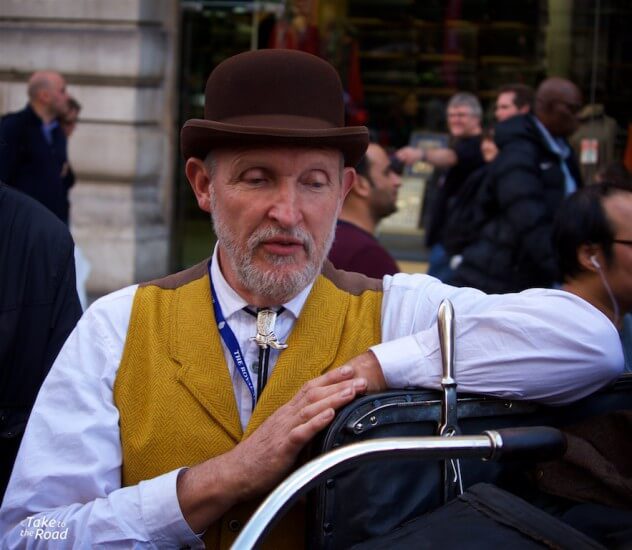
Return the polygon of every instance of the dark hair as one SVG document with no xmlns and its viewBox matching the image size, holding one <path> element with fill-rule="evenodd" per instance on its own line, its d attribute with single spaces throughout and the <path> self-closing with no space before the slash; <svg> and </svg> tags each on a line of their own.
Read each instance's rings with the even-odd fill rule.
<svg viewBox="0 0 632 550">
<path fill-rule="evenodd" d="M 81 111 L 82 107 L 80 103 L 73 97 L 69 97 L 67 102 L 68 110 L 79 112 Z"/>
<path fill-rule="evenodd" d="M 361 157 L 355 168 L 356 173 L 361 176 L 366 177 L 364 178 L 370 179 L 369 174 L 369 162 L 366 153 Z"/>
<path fill-rule="evenodd" d="M 563 279 L 566 280 L 575 276 L 583 270 L 576 255 L 579 247 L 585 244 L 600 245 L 608 265 L 612 259 L 612 248 L 614 233 L 610 222 L 603 207 L 603 199 L 617 193 L 632 192 L 632 185 L 619 182 L 604 182 L 598 184 L 586 186 L 567 197 L 557 212 L 553 228 L 553 243 L 556 251 L 559 269 Z"/>
<path fill-rule="evenodd" d="M 516 107 L 521 108 L 528 105 L 530 109 L 533 109 L 535 94 L 534 89 L 527 85 L 519 83 L 512 83 L 503 86 L 498 90 L 498 95 L 510 92 L 514 94 L 514 103 Z"/>
</svg>

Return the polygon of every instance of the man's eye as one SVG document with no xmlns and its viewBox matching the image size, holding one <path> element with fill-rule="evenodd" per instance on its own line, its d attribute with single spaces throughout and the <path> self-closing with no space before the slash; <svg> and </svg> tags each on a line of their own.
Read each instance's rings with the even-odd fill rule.
<svg viewBox="0 0 632 550">
<path fill-rule="evenodd" d="M 309 188 L 316 189 L 320 189 L 327 186 L 327 182 L 325 181 L 314 179 L 316 180 L 308 180 L 307 179 L 306 184 Z"/>
<path fill-rule="evenodd" d="M 251 185 L 261 185 L 265 184 L 267 180 L 265 178 L 259 177 L 248 177 L 250 178 L 245 178 L 245 182 Z"/>
</svg>

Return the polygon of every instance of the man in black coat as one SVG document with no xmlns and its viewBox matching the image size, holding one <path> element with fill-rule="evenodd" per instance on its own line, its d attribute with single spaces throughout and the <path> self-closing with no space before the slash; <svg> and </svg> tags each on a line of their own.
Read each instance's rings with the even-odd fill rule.
<svg viewBox="0 0 632 550">
<path fill-rule="evenodd" d="M 574 84 L 565 79 L 554 77 L 543 81 L 536 93 L 535 114 L 512 117 L 496 126 L 495 140 L 500 150 L 477 197 L 481 214 L 478 219 L 483 221 L 477 229 L 479 237 L 463 251 L 462 260 L 452 277 L 447 282 L 454 285 L 476 287 L 488 293 L 502 293 L 519 291 L 533 287 L 549 287 L 560 281 L 551 239 L 553 218 L 564 197 L 581 186 L 581 178 L 575 158 L 566 139 L 577 127 L 577 114 L 581 106 L 581 93 Z"/>
<path fill-rule="evenodd" d="M 64 79 L 60 74 L 52 71 L 41 71 L 33 74 L 28 81 L 29 102 L 23 110 L 5 115 L 0 121 L 0 180 L 9 185 L 31 196 L 43 204 L 65 223 L 69 221 L 69 208 L 68 191 L 74 180 L 66 177 L 69 172 L 66 137 L 57 120 L 64 115 L 68 107 L 68 96 Z"/>
<path fill-rule="evenodd" d="M 60 349 L 81 315 L 81 309 L 76 290 L 73 242 L 67 227 L 41 205 L 24 194 L 0 183 L 0 302 L 0 500 L 4 493 L 27 420 L 40 387 Z"/>
</svg>

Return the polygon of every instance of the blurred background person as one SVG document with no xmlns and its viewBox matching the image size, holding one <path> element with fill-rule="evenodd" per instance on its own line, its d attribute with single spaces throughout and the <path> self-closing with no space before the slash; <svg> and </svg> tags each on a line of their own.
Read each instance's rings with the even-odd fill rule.
<svg viewBox="0 0 632 550">
<path fill-rule="evenodd" d="M 481 210 L 481 205 L 485 204 L 485 194 L 487 190 L 485 185 L 490 165 L 494 160 L 499 152 L 494 140 L 494 130 L 490 127 L 483 130 L 480 148 L 485 163 L 470 174 L 448 206 L 445 223 L 443 245 L 450 260 L 450 268 L 454 271 L 461 261 L 461 253 L 467 245 L 475 240 L 485 215 Z"/>
<path fill-rule="evenodd" d="M 37 71 L 29 78 L 27 91 L 29 100 L 27 106 L 23 110 L 5 115 L 0 121 L 0 180 L 38 200 L 67 225 L 69 221 L 68 185 L 74 183 L 74 178 L 68 181 L 69 169 L 67 154 L 67 139 L 59 123 L 59 119 L 64 116 L 68 108 L 68 97 L 65 80 L 59 73 L 52 71 Z"/>
<path fill-rule="evenodd" d="M 80 112 L 82 108 L 81 104 L 73 97 L 69 95 L 66 110 L 59 118 L 59 122 L 68 140 L 76 128 Z"/>
<path fill-rule="evenodd" d="M 628 182 L 606 182 L 585 187 L 567 198 L 560 208 L 554 225 L 553 238 L 563 284 L 562 288 L 581 297 L 602 311 L 620 331 L 626 360 L 626 371 L 632 371 L 632 319 L 629 313 L 632 309 L 632 185 Z"/>
<path fill-rule="evenodd" d="M 5 490 L 30 412 L 40 387 L 59 351 L 81 315 L 81 308 L 76 291 L 73 242 L 67 227 L 40 203 L 10 187 L 0 183 L 0 302 L 0 501 Z"/>
<path fill-rule="evenodd" d="M 537 90 L 534 115 L 515 115 L 496 125 L 495 140 L 499 150 L 498 156 L 490 166 L 482 208 L 484 219 L 476 239 L 463 250 L 462 260 L 448 282 L 457 286 L 469 286 L 491 293 L 515 292 L 534 287 L 550 287 L 558 284 L 560 280 L 551 239 L 553 219 L 564 197 L 575 191 L 582 183 L 576 160 L 566 139 L 578 126 L 577 114 L 582 104 L 581 92 L 573 83 L 565 79 L 553 77 L 542 82 Z"/>
<path fill-rule="evenodd" d="M 533 109 L 534 97 L 534 90 L 529 86 L 518 83 L 503 85 L 499 90 L 495 105 L 495 118 L 497 122 L 501 122 L 513 116 L 530 113 Z"/>
<path fill-rule="evenodd" d="M 336 268 L 361 273 L 378 279 L 388 274 L 394 274 L 400 271 L 396 261 L 378 241 L 375 235 L 376 227 L 382 219 L 396 212 L 398 191 L 401 184 L 401 178 L 392 168 L 389 157 L 384 149 L 376 143 L 370 143 L 365 155 L 356 167 L 356 175 L 350 190 L 345 199 L 337 223 L 335 238 L 328 257 Z"/>
<path fill-rule="evenodd" d="M 77 290 L 83 311 L 89 306 L 86 285 L 91 269 L 91 265 L 79 246 L 75 246 L 75 261 L 77 285 Z M 60 116 L 59 123 L 67 139 L 69 139 L 76 129 L 82 107 L 80 103 L 73 97 L 69 95 L 66 112 Z M 75 184 L 75 175 L 70 162 L 68 162 L 68 169 L 63 183 L 66 189 L 70 189 Z"/>
<path fill-rule="evenodd" d="M 73 97 L 69 95 L 66 110 L 59 115 L 58 122 L 67 140 L 68 140 L 75 131 L 81 109 L 80 103 Z M 75 174 L 69 161 L 67 159 L 67 169 L 63 181 L 63 186 L 68 190 L 75 184 Z"/>
<path fill-rule="evenodd" d="M 443 245 L 444 225 L 449 202 L 454 198 L 469 175 L 485 163 L 480 149 L 482 128 L 481 126 L 482 110 L 479 100 L 469 92 L 456 93 L 449 101 L 446 114 L 450 140 L 449 146 L 429 149 L 408 146 L 400 149 L 394 155 L 408 166 L 420 161 L 430 163 L 437 171 L 428 182 L 424 194 L 424 222 L 426 246 L 430 249 L 428 274 L 445 281 L 451 274 L 448 256 Z"/>
</svg>

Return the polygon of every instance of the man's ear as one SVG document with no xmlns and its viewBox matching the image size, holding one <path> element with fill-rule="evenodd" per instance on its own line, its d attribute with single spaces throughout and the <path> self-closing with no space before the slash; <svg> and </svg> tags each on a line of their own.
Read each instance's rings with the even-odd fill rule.
<svg viewBox="0 0 632 550">
<path fill-rule="evenodd" d="M 600 248 L 596 245 L 592 244 L 583 244 L 578 248 L 577 255 L 578 262 L 583 269 L 587 271 L 594 272 L 598 271 L 597 265 L 603 265 L 603 255 Z"/>
<path fill-rule="evenodd" d="M 354 180 L 357 176 L 355 169 L 347 167 L 343 169 L 341 182 L 342 196 L 343 201 L 352 188 Z"/>
<path fill-rule="evenodd" d="M 361 197 L 365 198 L 369 196 L 371 192 L 371 186 L 368 180 L 364 177 L 354 171 L 353 174 L 353 178 L 351 178 L 348 192 L 352 193 Z"/>
<path fill-rule="evenodd" d="M 210 187 L 211 183 L 205 166 L 203 161 L 194 157 L 190 157 L 186 162 L 185 169 L 185 173 L 197 200 L 198 206 L 205 212 L 211 212 Z"/>
</svg>

